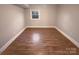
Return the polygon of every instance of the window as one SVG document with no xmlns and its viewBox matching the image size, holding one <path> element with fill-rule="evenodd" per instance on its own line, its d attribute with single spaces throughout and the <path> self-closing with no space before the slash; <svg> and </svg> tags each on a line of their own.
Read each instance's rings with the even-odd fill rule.
<svg viewBox="0 0 79 59">
<path fill-rule="evenodd" d="M 39 20 L 40 16 L 39 11 L 37 10 L 32 10 L 31 12 L 31 16 L 32 20 Z"/>
</svg>

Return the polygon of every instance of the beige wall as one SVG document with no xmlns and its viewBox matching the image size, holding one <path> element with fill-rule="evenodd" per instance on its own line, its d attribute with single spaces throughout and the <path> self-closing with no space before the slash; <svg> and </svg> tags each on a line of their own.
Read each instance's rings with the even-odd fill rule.
<svg viewBox="0 0 79 59">
<path fill-rule="evenodd" d="M 60 5 L 56 8 L 58 8 L 57 12 L 58 10 L 58 17 L 56 22 L 56 26 L 64 32 L 69 36 L 76 40 L 78 43 L 79 41 L 79 5 Z"/>
<path fill-rule="evenodd" d="M 27 20 L 26 22 L 27 26 L 54 26 L 55 25 L 56 15 L 56 5 L 39 5 L 35 4 L 37 5 L 31 5 L 31 7 L 27 10 L 26 8 L 26 19 L 27 17 L 26 21 Z M 39 10 L 40 12 L 40 20 L 32 20 L 30 14 L 30 10 Z"/>
<path fill-rule="evenodd" d="M 23 9 L 18 7 L 14 5 L 0 5 L 0 48 L 12 38 L 20 31 L 25 27 L 24 13 L 24 10 Z"/>
</svg>

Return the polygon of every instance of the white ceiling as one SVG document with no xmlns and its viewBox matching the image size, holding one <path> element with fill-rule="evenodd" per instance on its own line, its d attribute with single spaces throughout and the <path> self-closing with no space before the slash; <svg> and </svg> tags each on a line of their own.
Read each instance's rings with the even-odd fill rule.
<svg viewBox="0 0 79 59">
<path fill-rule="evenodd" d="M 31 6 L 28 4 L 14 4 L 17 6 L 24 8 L 29 8 Z"/>
<path fill-rule="evenodd" d="M 29 8 L 33 5 L 35 4 L 15 4 L 15 5 L 20 7 L 23 8 Z M 47 5 L 48 4 L 43 4 L 42 5 L 46 7 Z M 41 4 L 37 4 L 37 5 L 41 5 Z"/>
</svg>

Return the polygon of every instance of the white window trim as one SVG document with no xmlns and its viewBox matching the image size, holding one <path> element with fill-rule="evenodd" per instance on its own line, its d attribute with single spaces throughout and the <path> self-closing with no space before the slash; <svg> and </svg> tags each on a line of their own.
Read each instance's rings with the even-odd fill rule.
<svg viewBox="0 0 79 59">
<path fill-rule="evenodd" d="M 40 11 L 37 9 L 30 9 L 30 14 L 31 20 L 40 20 Z M 32 16 L 32 11 L 38 11 L 39 17 L 38 19 L 33 19 Z"/>
</svg>

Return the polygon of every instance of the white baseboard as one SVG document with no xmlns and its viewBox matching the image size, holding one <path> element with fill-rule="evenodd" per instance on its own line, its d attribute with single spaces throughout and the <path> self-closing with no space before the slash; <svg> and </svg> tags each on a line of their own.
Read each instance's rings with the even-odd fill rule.
<svg viewBox="0 0 79 59">
<path fill-rule="evenodd" d="M 12 42 L 23 32 L 26 28 L 27 27 L 24 28 L 16 35 L 11 39 L 3 46 L 2 47 L 1 49 L 0 47 L 0 55 Z"/>
<path fill-rule="evenodd" d="M 78 42 L 71 37 L 69 36 L 57 27 L 55 27 L 57 30 L 67 38 L 75 45 L 79 48 L 79 42 Z"/>
<path fill-rule="evenodd" d="M 53 26 L 25 26 L 28 28 L 56 28 Z"/>
</svg>

